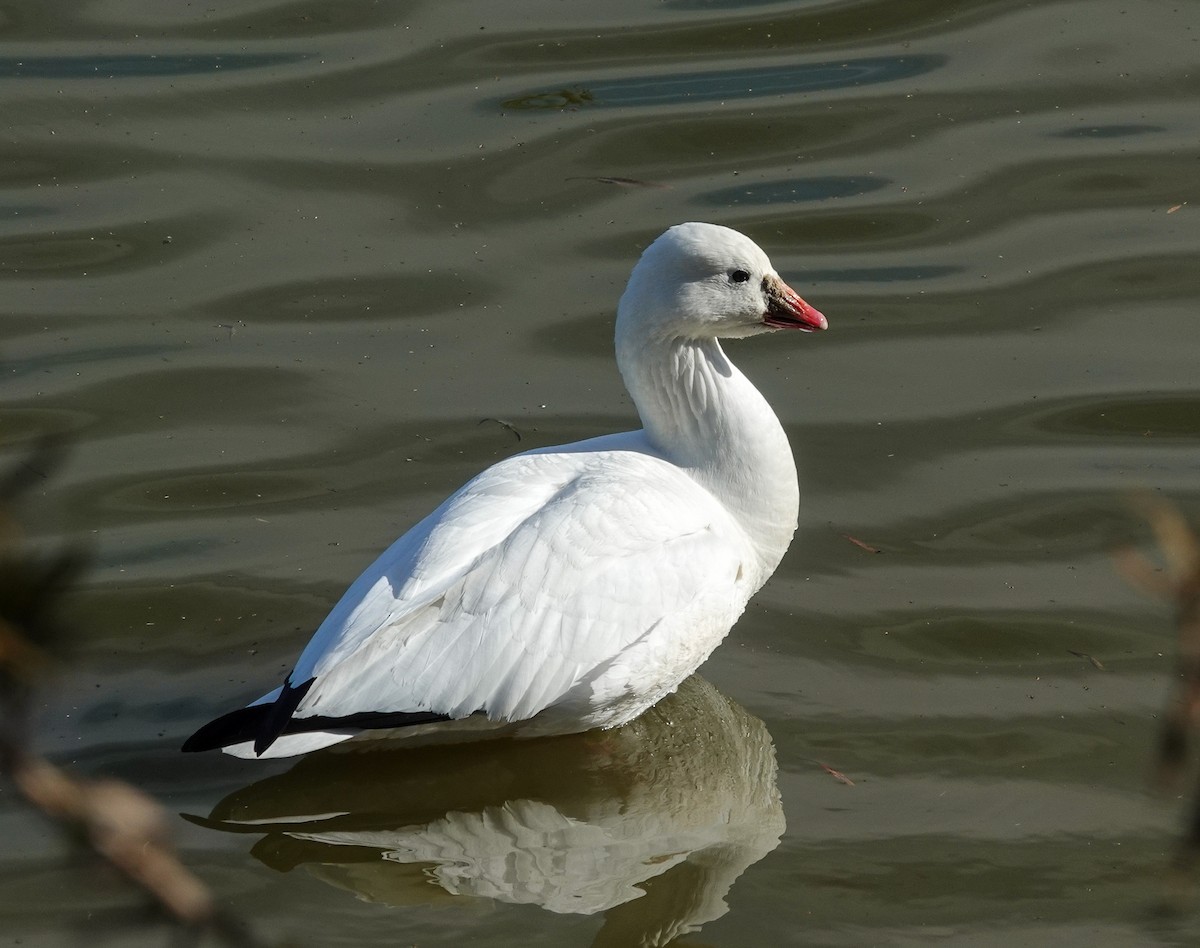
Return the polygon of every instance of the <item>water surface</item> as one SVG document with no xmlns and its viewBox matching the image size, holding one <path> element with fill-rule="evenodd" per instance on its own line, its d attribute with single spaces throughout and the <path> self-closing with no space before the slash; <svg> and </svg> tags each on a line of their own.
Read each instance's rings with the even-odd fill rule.
<svg viewBox="0 0 1200 948">
<path fill-rule="evenodd" d="M 1152 916 L 1180 808 L 1149 793 L 1145 777 L 1171 669 L 1170 615 L 1120 582 L 1106 549 L 1140 533 L 1122 498 L 1147 487 L 1200 512 L 1200 393 L 1196 385 L 1197 20 L 1187 5 L 1094 2 L 562 3 L 221 2 L 182 6 L 100 0 L 8 11 L 0 37 L 0 91 L 9 134 L 0 150 L 0 348 L 6 379 L 0 437 L 10 459 L 45 432 L 69 434 L 75 451 L 26 512 L 38 537 L 88 539 L 97 563 L 79 604 L 85 627 L 75 666 L 41 712 L 41 746 L 84 772 L 126 776 L 201 819 L 276 778 L 295 802 L 347 810 L 330 832 L 409 834 L 348 845 L 179 824 L 186 855 L 229 905 L 268 932 L 326 945 L 749 944 L 1157 945 L 1194 943 L 1195 920 Z M 612 310 L 637 253 L 671 222 L 707 219 L 746 231 L 832 324 L 821 336 L 774 335 L 728 348 L 775 406 L 794 443 L 804 495 L 798 541 L 704 674 L 700 692 L 756 753 L 761 818 L 732 856 L 671 827 L 664 872 L 618 873 L 621 825 L 595 816 L 616 800 L 670 803 L 688 780 L 640 729 L 596 750 L 587 738 L 538 752 L 563 778 L 439 813 L 389 813 L 363 786 L 371 819 L 328 797 L 328 769 L 177 756 L 177 743 L 199 723 L 273 684 L 345 585 L 396 535 L 482 466 L 513 451 L 633 426 L 634 416 L 611 361 Z M 29 945 L 73 944 L 78 927 L 124 898 L 63 864 L 57 840 L 8 801 L 0 812 L 0 929 Z M 413 835 L 456 812 L 454 826 L 538 827 L 533 859 L 568 860 L 574 875 L 522 869 L 520 879 L 558 880 L 543 903 L 498 883 L 488 861 Z M 529 762 L 481 757 L 487 781 Z M 550 847 L 546 819 L 574 828 Z M 590 914 L 563 909 L 581 891 Z"/>
</svg>

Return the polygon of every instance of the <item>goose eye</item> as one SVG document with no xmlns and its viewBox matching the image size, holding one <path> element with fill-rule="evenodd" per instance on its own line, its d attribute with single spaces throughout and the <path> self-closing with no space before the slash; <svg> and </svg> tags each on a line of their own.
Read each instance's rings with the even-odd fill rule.
<svg viewBox="0 0 1200 948">
<path fill-rule="evenodd" d="M 730 280 L 734 283 L 742 283 L 746 282 L 750 279 L 750 275 L 748 271 L 741 269 L 736 269 L 730 273 Z"/>
</svg>

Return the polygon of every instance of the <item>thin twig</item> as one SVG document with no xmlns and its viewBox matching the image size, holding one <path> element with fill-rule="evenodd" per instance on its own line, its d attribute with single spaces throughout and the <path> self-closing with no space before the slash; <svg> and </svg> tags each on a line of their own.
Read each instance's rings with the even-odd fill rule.
<svg viewBox="0 0 1200 948">
<path fill-rule="evenodd" d="M 1147 519 L 1155 536 L 1164 567 L 1158 569 L 1142 554 L 1126 549 L 1114 554 L 1116 567 L 1135 587 L 1170 601 L 1174 607 L 1177 640 L 1176 685 L 1163 715 L 1155 761 L 1155 780 L 1163 788 L 1174 786 L 1184 773 L 1190 741 L 1200 722 L 1200 538 L 1177 507 L 1151 495 L 1141 494 L 1134 498 L 1132 506 Z M 1200 788 L 1197 788 L 1187 829 L 1176 859 L 1176 869 L 1189 872 L 1200 856 Z"/>
<path fill-rule="evenodd" d="M 30 749 L 29 720 L 35 686 L 49 668 L 65 634 L 57 616 L 62 597 L 81 566 L 82 558 L 72 550 L 51 558 L 36 559 L 21 549 L 21 535 L 4 505 L 41 478 L 62 452 L 45 442 L 18 470 L 0 478 L 0 522 L 9 528 L 0 532 L 0 774 L 28 805 L 82 843 L 143 894 L 182 930 L 211 933 L 227 945 L 250 948 L 262 945 L 242 922 L 220 911 L 208 887 L 182 864 L 170 838 L 170 817 L 150 796 L 120 780 L 78 778 Z"/>
</svg>

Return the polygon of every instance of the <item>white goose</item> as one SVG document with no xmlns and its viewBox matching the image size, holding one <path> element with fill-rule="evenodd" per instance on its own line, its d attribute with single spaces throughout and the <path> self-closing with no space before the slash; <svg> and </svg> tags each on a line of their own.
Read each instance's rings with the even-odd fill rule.
<svg viewBox="0 0 1200 948">
<path fill-rule="evenodd" d="M 367 730 L 435 724 L 444 729 L 512 725 L 520 736 L 575 732 L 624 724 L 670 693 L 708 657 L 779 563 L 796 529 L 799 498 L 796 470 L 786 435 L 768 403 L 723 352 L 717 340 L 783 329 L 826 329 L 826 319 L 782 281 L 759 246 L 737 231 L 703 222 L 673 226 L 644 252 L 619 303 L 615 339 L 618 366 L 644 428 L 528 452 L 497 463 L 474 478 L 393 544 L 354 582 L 314 635 L 281 688 L 200 728 L 184 745 L 185 752 L 221 748 L 238 757 L 284 757 L 331 745 Z"/>
</svg>

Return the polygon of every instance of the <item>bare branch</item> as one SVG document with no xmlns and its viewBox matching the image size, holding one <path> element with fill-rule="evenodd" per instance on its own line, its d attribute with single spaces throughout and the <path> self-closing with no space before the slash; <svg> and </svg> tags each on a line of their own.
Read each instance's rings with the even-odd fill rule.
<svg viewBox="0 0 1200 948">
<path fill-rule="evenodd" d="M 262 945 L 242 922 L 220 911 L 210 890 L 180 860 L 170 838 L 170 819 L 161 806 L 145 793 L 120 780 L 79 778 L 29 749 L 28 723 L 33 687 L 53 664 L 52 656 L 66 634 L 57 615 L 63 594 L 82 566 L 82 557 L 71 550 L 48 559 L 38 559 L 20 550 L 21 533 L 3 504 L 41 477 L 61 454 L 61 446 L 46 443 L 15 471 L 0 477 L 0 777 L 7 779 L 27 804 L 81 842 L 141 892 L 182 930 L 211 933 L 227 945 L 250 948 Z"/>
</svg>

